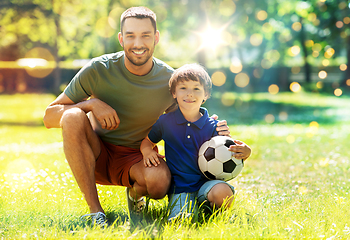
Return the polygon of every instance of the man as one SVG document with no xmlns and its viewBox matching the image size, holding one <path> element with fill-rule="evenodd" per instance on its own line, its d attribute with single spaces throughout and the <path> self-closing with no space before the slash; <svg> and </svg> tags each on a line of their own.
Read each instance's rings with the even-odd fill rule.
<svg viewBox="0 0 350 240">
<path fill-rule="evenodd" d="M 156 167 L 146 168 L 143 164 L 142 155 L 139 149 L 141 142 L 147 135 L 151 127 L 161 115 L 174 103 L 168 88 L 168 82 L 172 73 L 173 69 L 161 61 L 153 57 L 154 48 L 159 41 L 159 32 L 156 27 L 156 15 L 146 7 L 134 7 L 125 11 L 121 17 L 121 31 L 118 35 L 119 42 L 125 51 L 104 55 L 94 59 L 80 70 L 64 91 L 47 107 L 44 118 L 44 123 L 47 128 L 62 128 L 64 153 L 80 189 L 90 209 L 90 214 L 93 224 L 106 225 L 106 218 L 98 197 L 96 183 L 110 185 L 117 185 L 126 186 L 129 211 L 136 211 L 145 204 L 142 196 L 148 196 L 154 199 L 159 199 L 165 196 L 170 185 L 171 177 L 169 170 L 164 160 L 160 158 L 160 164 Z M 221 121 L 221 126 L 217 129 L 224 135 L 230 134 L 225 121 Z"/>
</svg>

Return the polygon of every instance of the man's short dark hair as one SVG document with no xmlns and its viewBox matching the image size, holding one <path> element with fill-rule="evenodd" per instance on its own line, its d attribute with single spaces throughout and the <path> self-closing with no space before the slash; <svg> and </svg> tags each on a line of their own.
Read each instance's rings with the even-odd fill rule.
<svg viewBox="0 0 350 240">
<path fill-rule="evenodd" d="M 121 16 L 120 27 L 121 25 L 121 33 L 123 33 L 123 26 L 126 19 L 131 17 L 140 19 L 149 18 L 151 21 L 152 25 L 154 28 L 154 32 L 158 31 L 157 30 L 156 21 L 156 14 L 151 10 L 146 7 L 141 6 L 139 7 L 132 7 L 123 12 L 123 13 Z"/>
</svg>

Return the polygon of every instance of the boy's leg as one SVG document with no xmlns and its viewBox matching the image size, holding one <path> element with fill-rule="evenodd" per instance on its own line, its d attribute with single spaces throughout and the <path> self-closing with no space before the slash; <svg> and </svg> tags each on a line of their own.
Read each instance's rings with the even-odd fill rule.
<svg viewBox="0 0 350 240">
<path fill-rule="evenodd" d="M 171 221 L 175 219 L 183 214 L 187 214 L 186 217 L 191 215 L 191 213 L 195 212 L 197 208 L 197 202 L 196 198 L 197 196 L 197 192 L 192 192 L 194 193 L 189 193 L 169 194 L 168 197 L 168 208 L 170 209 L 170 213 L 167 220 Z"/>
<path fill-rule="evenodd" d="M 198 201 L 200 206 L 203 202 L 207 201 L 209 202 L 211 207 L 215 207 L 219 208 L 223 206 L 224 202 L 227 205 L 224 207 L 230 207 L 233 201 L 235 191 L 233 186 L 224 181 L 218 180 L 211 180 L 213 181 L 208 181 L 202 185 L 198 192 Z"/>
</svg>

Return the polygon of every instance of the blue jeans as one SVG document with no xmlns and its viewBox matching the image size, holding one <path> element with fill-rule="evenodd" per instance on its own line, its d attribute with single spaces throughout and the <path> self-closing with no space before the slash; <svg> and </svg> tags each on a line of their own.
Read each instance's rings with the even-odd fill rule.
<svg viewBox="0 0 350 240">
<path fill-rule="evenodd" d="M 232 189 L 233 195 L 235 192 L 233 186 L 228 183 L 224 181 L 218 180 L 211 180 L 204 183 L 198 191 L 189 193 L 185 192 L 176 194 L 168 194 L 170 212 L 168 220 L 172 220 L 183 214 L 187 214 L 188 216 L 194 213 L 198 208 L 201 204 L 207 200 L 207 196 L 209 192 L 216 184 L 223 183 L 227 184 Z"/>
</svg>

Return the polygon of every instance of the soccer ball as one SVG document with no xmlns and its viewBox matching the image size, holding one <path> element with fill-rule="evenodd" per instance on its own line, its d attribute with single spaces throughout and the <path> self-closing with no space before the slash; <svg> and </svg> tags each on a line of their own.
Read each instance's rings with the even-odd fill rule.
<svg viewBox="0 0 350 240">
<path fill-rule="evenodd" d="M 216 136 L 203 143 L 199 150 L 198 164 L 200 169 L 204 176 L 211 180 L 220 180 L 227 181 L 237 177 L 243 168 L 244 164 L 243 160 L 234 158 L 234 153 L 228 150 L 229 146 L 236 145 L 233 140 L 229 137 L 225 136 Z"/>
</svg>

